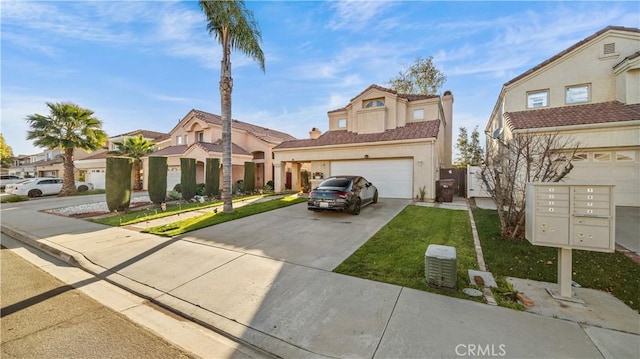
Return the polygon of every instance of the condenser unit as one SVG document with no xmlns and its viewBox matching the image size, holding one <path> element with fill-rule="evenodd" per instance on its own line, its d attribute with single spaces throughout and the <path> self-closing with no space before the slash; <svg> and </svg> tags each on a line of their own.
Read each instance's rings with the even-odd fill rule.
<svg viewBox="0 0 640 359">
<path fill-rule="evenodd" d="M 431 286 L 444 287 L 454 289 L 456 288 L 457 274 L 456 266 L 457 262 L 456 249 L 454 247 L 439 245 L 429 245 L 425 254 L 425 274 L 427 284 Z"/>
</svg>

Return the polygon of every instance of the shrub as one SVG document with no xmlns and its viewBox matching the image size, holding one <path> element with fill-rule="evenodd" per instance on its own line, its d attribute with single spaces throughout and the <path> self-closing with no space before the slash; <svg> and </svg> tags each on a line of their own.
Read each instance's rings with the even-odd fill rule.
<svg viewBox="0 0 640 359">
<path fill-rule="evenodd" d="M 215 196 L 219 195 L 220 179 L 220 163 L 219 159 L 215 158 L 207 158 L 205 165 L 205 190 L 204 195 L 211 196 Z"/>
<path fill-rule="evenodd" d="M 189 201 L 196 195 L 196 160 L 193 158 L 181 158 L 181 184 L 182 196 L 184 200 Z"/>
<path fill-rule="evenodd" d="M 167 195 L 168 199 L 172 201 L 175 201 L 181 199 L 181 194 L 178 192 L 174 190 L 171 190 Z"/>
<path fill-rule="evenodd" d="M 173 191 L 174 191 L 178 193 L 181 193 L 182 192 L 181 188 L 181 184 L 179 183 L 178 183 L 174 186 Z"/>
<path fill-rule="evenodd" d="M 131 188 L 131 173 L 134 160 L 132 158 L 122 157 L 107 157 L 106 162 L 106 181 L 105 186 L 106 196 L 106 200 L 109 211 L 124 211 L 128 209 L 130 204 Z"/>
<path fill-rule="evenodd" d="M 196 185 L 196 192 L 195 190 L 196 195 L 203 196 L 205 196 L 205 190 L 206 186 L 205 183 L 200 183 Z"/>
<path fill-rule="evenodd" d="M 244 191 L 251 192 L 255 191 L 255 180 L 256 164 L 253 162 L 245 162 L 244 165 L 245 165 L 244 180 Z"/>
<path fill-rule="evenodd" d="M 149 165 L 148 186 L 149 196 L 152 202 L 156 204 L 160 204 L 166 200 L 167 184 L 167 172 L 168 168 L 167 161 L 167 157 L 159 157 L 151 156 L 149 159 Z"/>
<path fill-rule="evenodd" d="M 30 199 L 26 196 L 21 196 L 13 194 L 9 194 L 11 195 L 1 196 L 0 199 L 0 203 L 11 203 L 24 201 L 28 201 Z"/>
</svg>

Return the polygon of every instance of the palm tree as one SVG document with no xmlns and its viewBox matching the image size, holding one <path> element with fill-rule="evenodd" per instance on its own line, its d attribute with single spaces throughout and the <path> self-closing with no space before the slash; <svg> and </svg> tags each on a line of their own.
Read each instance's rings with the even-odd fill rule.
<svg viewBox="0 0 640 359">
<path fill-rule="evenodd" d="M 154 151 L 155 143 L 145 138 L 141 135 L 128 137 L 122 142 L 115 142 L 113 143 L 117 150 L 110 151 L 107 153 L 116 155 L 129 157 L 134 159 L 133 172 L 134 170 L 134 189 L 142 189 L 140 174 L 142 163 L 141 158 L 149 154 Z"/>
<path fill-rule="evenodd" d="M 59 196 L 69 195 L 76 192 L 74 173 L 74 149 L 78 148 L 89 152 L 99 149 L 106 143 L 107 135 L 102 129 L 102 121 L 93 116 L 94 112 L 69 102 L 57 103 L 46 102 L 51 114 L 46 116 L 38 114 L 28 115 L 26 120 L 30 128 L 27 132 L 27 140 L 34 140 L 34 145 L 40 147 L 63 150 L 64 172 L 63 176 L 64 182 Z"/>
<path fill-rule="evenodd" d="M 222 158 L 223 176 L 223 185 L 222 198 L 224 203 L 223 211 L 228 213 L 233 211 L 231 195 L 232 170 L 231 133 L 231 99 L 233 82 L 231 75 L 231 66 L 230 57 L 232 49 L 238 49 L 246 55 L 258 62 L 262 71 L 265 72 L 264 55 L 259 45 L 261 38 L 261 34 L 252 12 L 245 7 L 244 1 L 222 1 L 200 0 L 199 4 L 207 19 L 207 30 L 222 46 L 222 53 L 220 83 L 222 134 L 223 154 Z"/>
</svg>

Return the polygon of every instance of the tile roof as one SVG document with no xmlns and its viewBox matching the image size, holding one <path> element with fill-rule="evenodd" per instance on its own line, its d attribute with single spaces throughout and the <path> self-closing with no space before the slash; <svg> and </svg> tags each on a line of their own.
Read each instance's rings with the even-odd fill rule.
<svg viewBox="0 0 640 359">
<path fill-rule="evenodd" d="M 81 159 L 78 161 L 87 160 L 102 159 L 107 158 L 107 154 L 108 150 L 103 148 L 97 151 L 96 151 L 88 156 Z"/>
<path fill-rule="evenodd" d="M 403 94 L 399 93 L 393 89 L 387 88 L 374 84 L 372 84 L 360 93 L 351 99 L 350 102 L 353 102 L 355 99 L 371 89 L 375 89 L 396 95 L 401 98 L 407 99 L 408 102 L 414 101 L 441 97 L 438 95 L 425 95 Z M 328 113 L 337 112 L 346 110 L 346 107 L 328 111 Z"/>
<path fill-rule="evenodd" d="M 517 76 L 504 84 L 503 86 L 507 86 L 518 81 L 519 80 L 540 69 L 555 61 L 576 49 L 599 36 L 608 31 L 612 30 L 632 32 L 640 33 L 640 28 L 634 28 L 618 26 L 608 26 L 592 35 L 573 45 L 559 53 Z"/>
<path fill-rule="evenodd" d="M 184 153 L 190 148 L 194 146 L 200 147 L 208 152 L 222 153 L 223 151 L 221 140 L 219 140 L 213 143 L 205 142 L 198 142 L 191 145 L 181 145 L 171 146 L 161 149 L 150 154 L 149 156 L 168 156 L 179 155 Z M 251 155 L 251 154 L 239 146 L 232 142 L 232 153 L 240 155 Z"/>
<path fill-rule="evenodd" d="M 311 139 L 297 140 L 284 142 L 273 149 L 298 148 L 352 144 L 378 142 L 403 140 L 435 138 L 437 137 L 440 125 L 440 120 L 434 120 L 432 121 L 425 121 L 408 123 L 406 126 L 388 130 L 380 133 L 359 134 L 344 130 L 327 131 L 316 139 Z"/>
<path fill-rule="evenodd" d="M 505 113 L 506 123 L 512 130 L 568 126 L 575 125 L 606 123 L 640 120 L 640 104 L 636 104 L 626 105 L 617 101 L 610 102 L 568 106 L 553 108 L 532 110 L 516 112 Z"/>
<path fill-rule="evenodd" d="M 128 136 L 126 137 L 142 135 L 144 138 L 148 138 L 153 140 L 154 141 L 159 141 L 165 139 L 170 138 L 170 134 L 166 133 L 159 132 L 139 129 L 137 130 L 114 136 L 110 136 L 110 138 L 114 138 Z"/>
<path fill-rule="evenodd" d="M 236 120 L 232 120 L 232 128 L 243 130 L 264 141 L 269 143 L 278 144 L 284 141 L 295 140 L 296 138 L 286 133 L 251 124 Z M 222 120 L 220 116 L 194 109 L 189 112 L 194 114 L 194 117 L 202 120 L 206 122 L 222 126 Z M 188 114 L 185 118 L 189 116 Z"/>
</svg>

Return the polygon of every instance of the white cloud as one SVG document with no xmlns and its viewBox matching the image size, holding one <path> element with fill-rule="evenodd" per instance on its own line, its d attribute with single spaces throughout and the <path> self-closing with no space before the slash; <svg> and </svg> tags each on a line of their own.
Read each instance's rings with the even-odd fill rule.
<svg viewBox="0 0 640 359">
<path fill-rule="evenodd" d="M 330 8 L 335 10 L 335 14 L 330 20 L 327 25 L 328 28 L 335 31 L 339 30 L 358 31 L 372 27 L 390 29 L 397 26 L 398 22 L 387 16 L 392 12 L 389 10 L 397 5 L 393 2 L 389 1 L 372 1 L 350 0 L 330 2 Z"/>
</svg>

